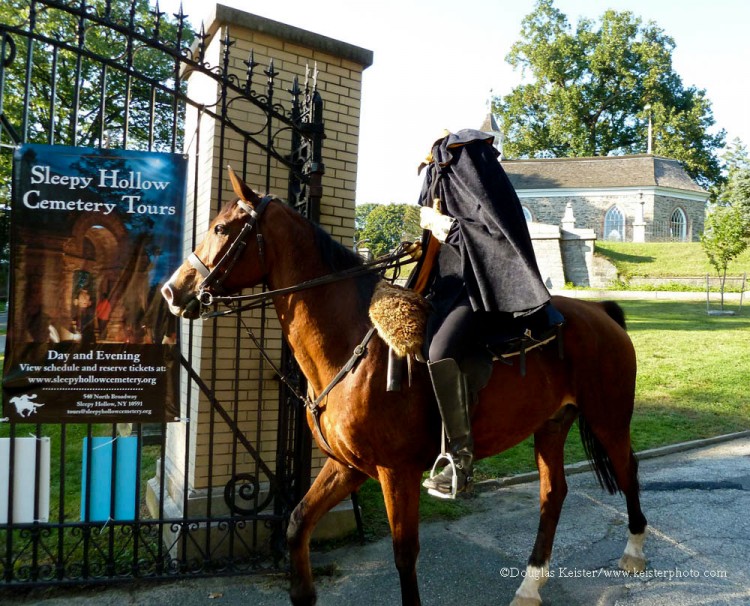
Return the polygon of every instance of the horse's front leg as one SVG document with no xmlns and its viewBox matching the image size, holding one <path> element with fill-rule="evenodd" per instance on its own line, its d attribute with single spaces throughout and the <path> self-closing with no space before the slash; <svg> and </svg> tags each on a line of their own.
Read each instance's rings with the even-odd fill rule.
<svg viewBox="0 0 750 606">
<path fill-rule="evenodd" d="M 290 597 L 293 604 L 300 606 L 311 606 L 317 603 L 310 560 L 309 544 L 312 533 L 316 525 L 323 516 L 346 497 L 359 488 L 366 478 L 363 473 L 340 464 L 332 459 L 328 459 L 309 490 L 292 513 L 287 532 L 287 539 L 290 551 L 291 577 Z"/>
<path fill-rule="evenodd" d="M 564 444 L 571 425 L 577 415 L 573 409 L 567 409 L 562 417 L 554 421 L 548 421 L 534 435 L 534 441 L 536 461 L 540 476 L 540 520 L 535 544 L 530 557 L 523 582 L 517 590 L 511 606 L 540 606 L 542 602 L 539 590 L 546 582 L 549 575 L 549 566 L 554 539 L 562 508 L 568 490 L 564 470 Z"/>
<path fill-rule="evenodd" d="M 392 535 L 395 563 L 399 574 L 403 606 L 421 606 L 416 571 L 416 564 L 419 551 L 419 513 L 420 481 L 422 474 L 422 468 L 411 469 L 399 468 L 398 470 L 382 468 L 378 468 L 378 475 L 381 483 Z"/>
</svg>

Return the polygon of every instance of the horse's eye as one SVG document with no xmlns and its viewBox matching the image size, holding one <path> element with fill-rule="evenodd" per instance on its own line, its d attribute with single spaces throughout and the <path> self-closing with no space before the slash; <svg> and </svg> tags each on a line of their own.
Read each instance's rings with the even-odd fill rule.
<svg viewBox="0 0 750 606">
<path fill-rule="evenodd" d="M 214 228 L 214 230 L 215 234 L 219 235 L 223 235 L 226 233 L 226 229 L 224 224 L 217 224 Z"/>
</svg>

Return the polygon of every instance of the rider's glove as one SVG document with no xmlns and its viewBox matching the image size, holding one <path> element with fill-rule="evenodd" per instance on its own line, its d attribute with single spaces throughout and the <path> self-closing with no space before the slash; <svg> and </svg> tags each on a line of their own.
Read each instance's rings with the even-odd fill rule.
<svg viewBox="0 0 750 606">
<path fill-rule="evenodd" d="M 422 206 L 420 210 L 420 226 L 424 229 L 430 230 L 435 237 L 441 242 L 444 242 L 455 220 L 454 218 L 441 214 L 432 207 Z"/>
</svg>

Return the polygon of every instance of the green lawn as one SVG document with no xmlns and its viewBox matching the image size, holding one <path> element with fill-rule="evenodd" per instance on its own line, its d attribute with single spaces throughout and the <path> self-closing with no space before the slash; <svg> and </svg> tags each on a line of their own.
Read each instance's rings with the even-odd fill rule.
<svg viewBox="0 0 750 606">
<path fill-rule="evenodd" d="M 657 278 L 684 277 L 698 277 L 717 273 L 711 266 L 700 242 L 681 243 L 677 242 L 656 243 L 606 242 L 596 242 L 595 253 L 606 258 L 616 266 L 620 275 L 626 278 L 642 277 Z M 735 276 L 750 272 L 750 248 L 728 266 L 728 274 Z"/>
<path fill-rule="evenodd" d="M 640 449 L 693 439 L 750 429 L 750 395 L 747 388 L 750 375 L 750 314 L 746 309 L 742 315 L 731 317 L 707 316 L 702 303 L 650 302 L 622 302 L 629 317 L 629 329 L 638 357 L 637 406 L 633 426 L 635 448 Z"/>
</svg>

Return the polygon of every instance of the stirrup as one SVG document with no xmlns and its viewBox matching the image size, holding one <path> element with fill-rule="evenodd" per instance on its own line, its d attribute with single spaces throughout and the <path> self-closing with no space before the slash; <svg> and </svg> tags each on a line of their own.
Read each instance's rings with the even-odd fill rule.
<svg viewBox="0 0 750 606">
<path fill-rule="evenodd" d="M 446 461 L 450 467 L 452 472 L 451 487 L 451 494 L 441 492 L 431 488 L 427 489 L 428 494 L 435 497 L 445 499 L 455 499 L 457 494 L 458 478 L 457 468 L 453 456 L 447 452 L 442 452 L 436 459 L 430 473 L 429 479 L 432 479 L 441 472 L 436 473 L 436 469 L 441 461 Z"/>
</svg>

